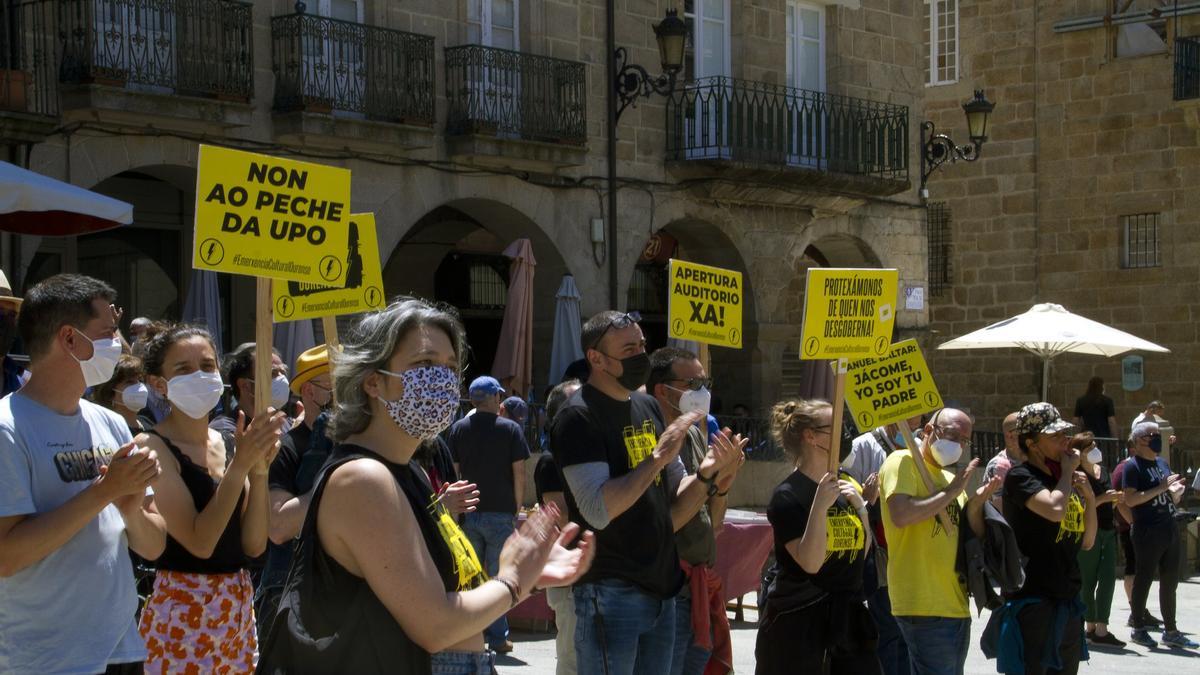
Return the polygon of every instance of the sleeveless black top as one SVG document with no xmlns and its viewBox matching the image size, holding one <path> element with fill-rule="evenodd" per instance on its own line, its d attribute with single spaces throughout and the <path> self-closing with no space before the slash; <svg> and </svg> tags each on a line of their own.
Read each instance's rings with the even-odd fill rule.
<svg viewBox="0 0 1200 675">
<path fill-rule="evenodd" d="M 236 506 L 210 557 L 206 559 L 196 557 L 168 533 L 164 553 L 154 562 L 157 569 L 188 573 L 211 574 L 228 574 L 240 571 L 246 565 L 241 539 L 241 513 L 245 492 L 243 488 Z M 162 440 L 179 464 L 181 477 L 191 496 L 197 512 L 203 510 L 215 494 L 219 482 L 213 479 L 204 467 L 197 465 L 166 437 L 153 429 L 146 432 Z"/>
<path fill-rule="evenodd" d="M 364 579 L 350 573 L 322 548 L 316 526 L 321 498 L 331 472 L 341 465 L 359 458 L 372 458 L 387 467 L 406 497 L 446 591 L 456 590 L 458 582 L 453 557 L 430 510 L 432 488 L 415 463 L 396 464 L 361 446 L 344 444 L 335 446 L 316 483 L 308 511 L 293 557 L 293 564 L 278 611 L 260 651 L 259 673 L 320 673 L 329 672 L 431 674 L 430 655 L 407 636 Z"/>
</svg>

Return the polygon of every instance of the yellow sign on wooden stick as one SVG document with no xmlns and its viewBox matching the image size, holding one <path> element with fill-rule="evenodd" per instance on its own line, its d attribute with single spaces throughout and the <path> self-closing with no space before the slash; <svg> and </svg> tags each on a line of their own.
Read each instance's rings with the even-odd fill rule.
<svg viewBox="0 0 1200 675">
<path fill-rule="evenodd" d="M 347 271 L 342 252 L 347 249 L 351 172 L 346 169 L 212 146 L 200 145 L 197 183 L 193 267 L 200 269 L 344 287 Z"/>
<path fill-rule="evenodd" d="M 382 309 L 386 304 L 374 214 L 351 214 L 348 226 L 349 241 L 344 254 L 339 257 L 346 270 L 344 287 L 295 281 L 279 282 L 274 283 L 273 315 L 276 322 L 341 315 Z"/>
<path fill-rule="evenodd" d="M 868 356 L 881 357 L 888 353 L 890 347 L 898 298 L 898 271 L 894 269 L 863 269 L 809 268 L 807 278 L 804 325 L 799 358 L 806 360 L 847 358 L 854 359 Z"/>
<path fill-rule="evenodd" d="M 740 272 L 672 259 L 669 266 L 669 335 L 673 338 L 735 348 L 742 348 L 742 310 L 744 299 L 742 276 Z"/>
<path fill-rule="evenodd" d="M 880 358 L 867 357 L 849 362 L 846 400 L 858 429 L 864 433 L 876 427 L 904 420 L 943 407 L 943 402 L 916 340 L 909 339 L 892 345 L 887 356 Z"/>
</svg>

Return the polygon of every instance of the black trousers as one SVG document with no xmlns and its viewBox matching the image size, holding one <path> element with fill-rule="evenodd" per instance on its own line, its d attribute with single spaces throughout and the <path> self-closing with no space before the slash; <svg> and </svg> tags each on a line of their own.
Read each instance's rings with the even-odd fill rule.
<svg viewBox="0 0 1200 675">
<path fill-rule="evenodd" d="M 1047 641 L 1053 639 L 1053 629 L 1057 608 L 1053 602 L 1043 601 L 1029 606 L 1021 610 L 1018 616 L 1024 648 L 1025 675 L 1059 674 L 1074 675 L 1078 672 L 1082 649 L 1082 617 L 1070 617 L 1066 622 L 1059 647 L 1059 655 L 1062 669 L 1050 669 L 1042 664 L 1042 656 L 1045 650 Z"/>
<path fill-rule="evenodd" d="M 1131 611 L 1136 628 L 1142 628 L 1151 584 L 1157 571 L 1159 579 L 1159 601 L 1165 630 L 1176 630 L 1176 595 L 1181 555 L 1181 542 L 1178 530 L 1173 522 L 1146 528 L 1134 528 L 1131 535 L 1136 557 L 1135 573 L 1131 601 Z"/>
<path fill-rule="evenodd" d="M 756 675 L 790 675 L 798 673 L 817 675 L 879 675 L 881 671 L 874 640 L 865 640 L 855 648 L 838 645 L 845 642 L 847 636 L 837 634 L 832 625 L 846 625 L 845 621 L 833 620 L 833 600 L 827 599 L 810 607 L 781 614 L 768 616 L 760 626 L 755 649 Z M 859 601 L 858 606 L 838 610 L 866 614 L 867 610 Z M 866 615 L 857 619 L 871 622 L 870 616 Z"/>
</svg>

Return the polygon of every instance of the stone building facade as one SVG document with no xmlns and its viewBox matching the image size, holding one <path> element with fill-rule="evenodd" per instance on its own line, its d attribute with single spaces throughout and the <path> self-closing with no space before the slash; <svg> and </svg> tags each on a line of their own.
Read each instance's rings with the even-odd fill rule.
<svg viewBox="0 0 1200 675">
<path fill-rule="evenodd" d="M 1093 375 L 1104 378 L 1122 435 L 1150 399 L 1162 399 L 1184 447 L 1194 447 L 1200 419 L 1197 383 L 1200 258 L 1200 80 L 1200 49 L 1188 36 L 1200 35 L 1200 15 L 1169 17 L 1173 3 L 1088 0 L 1049 3 L 1030 0 L 986 0 L 957 7 L 957 29 L 961 38 L 957 82 L 926 88 L 926 117 L 965 143 L 961 103 L 982 87 L 996 104 L 989 135 L 978 162 L 943 165 L 930 179 L 931 319 L 927 353 L 946 398 L 959 401 L 981 418 L 976 428 L 997 429 L 1004 414 L 1040 397 L 1041 361 L 1018 350 L 933 353 L 932 346 L 1028 309 L 1034 303 L 1049 302 L 1163 345 L 1171 354 L 1144 354 L 1144 386 L 1123 382 L 1122 359 L 1066 355 L 1053 362 L 1048 399 L 1069 415 Z"/>
<path fill-rule="evenodd" d="M 141 2 L 21 0 L 7 21 L 21 23 L 3 76 L 25 87 L 22 102 L 0 105 L 0 152 L 35 171 L 135 203 L 135 225 L 112 232 L 75 238 L 4 237 L 3 265 L 20 287 L 57 271 L 79 270 L 108 278 L 118 286 L 130 318 L 140 314 L 178 316 L 189 282 L 197 144 L 212 143 L 330 163 L 353 170 L 352 211 L 375 212 L 388 294 L 416 293 L 459 305 L 467 324 L 476 372 L 488 371 L 502 315 L 507 263 L 499 254 L 516 238 L 530 238 L 536 258 L 534 382 L 540 392 L 547 382 L 555 293 L 563 273 L 575 275 L 585 316 L 610 307 L 642 310 L 654 348 L 664 341 L 661 268 L 668 255 L 744 271 L 747 290 L 744 350 L 712 349 L 712 367 L 722 402 L 763 409 L 782 395 L 800 393 L 814 372 L 797 361 L 806 268 L 816 265 L 897 267 L 904 286 L 926 286 L 925 214 L 911 185 L 921 100 L 923 17 L 920 0 L 616 0 L 615 43 L 654 75 L 661 71 L 652 27 L 673 7 L 695 27 L 679 86 L 671 97 L 654 96 L 624 110 L 617 125 L 618 213 L 616 256 L 608 256 L 606 73 L 606 2 L 602 0 L 313 0 L 303 10 L 288 1 L 179 0 L 165 16 Z M 254 311 L 251 279 L 221 278 L 226 345 L 251 338 Z M 899 311 L 901 331 L 924 330 L 928 309 Z M 618 289 L 610 298 L 609 267 L 615 265 Z"/>
</svg>

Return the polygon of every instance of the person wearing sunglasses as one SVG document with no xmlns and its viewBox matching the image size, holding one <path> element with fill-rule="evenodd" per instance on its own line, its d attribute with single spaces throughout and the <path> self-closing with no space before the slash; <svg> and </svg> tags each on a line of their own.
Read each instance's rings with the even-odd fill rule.
<svg viewBox="0 0 1200 675">
<path fill-rule="evenodd" d="M 964 583 L 956 569 L 960 535 L 960 522 L 964 514 L 977 537 L 983 534 L 983 505 L 999 487 L 999 478 L 994 478 L 968 495 L 964 492 L 980 462 L 972 459 L 964 469 L 953 473 L 963 456 L 969 453 L 973 420 L 964 411 L 943 407 L 927 422 L 918 448 L 899 450 L 888 456 L 879 472 L 879 487 L 883 525 L 889 549 L 888 590 L 894 616 L 909 651 L 911 672 L 917 675 L 962 675 L 970 640 L 970 615 Z M 922 460 L 934 486 L 928 490 L 916 462 Z M 944 527 L 942 513 L 951 526 Z"/>
<path fill-rule="evenodd" d="M 712 568 L 716 561 L 716 536 L 723 526 L 727 497 L 744 457 L 743 449 L 748 440 L 740 436 L 730 437 L 715 429 L 710 437 L 713 444 L 735 444 L 735 452 L 720 453 L 731 460 L 725 468 L 717 465 L 717 454 L 709 449 L 705 420 L 689 429 L 680 454 L 690 486 L 671 506 L 680 564 L 689 581 L 676 598 L 676 634 L 670 675 L 701 675 L 711 658 L 727 670 L 732 669 L 732 652 L 729 628 L 720 578 Z M 665 347 L 651 353 L 651 369 L 646 391 L 655 398 L 666 422 L 671 423 L 681 415 L 691 412 L 709 413 L 712 383 L 696 354 L 684 349 Z M 668 492 L 677 493 L 684 475 L 672 473 Z"/>
<path fill-rule="evenodd" d="M 1174 520 L 1176 509 L 1185 489 L 1184 478 L 1172 472 L 1161 455 L 1163 440 L 1159 426 L 1153 422 L 1142 422 L 1133 427 L 1130 436 L 1131 457 L 1125 461 L 1122 482 L 1126 504 L 1132 511 L 1133 519 L 1131 537 L 1136 559 L 1131 604 L 1133 627 L 1131 642 L 1152 648 L 1158 643 L 1149 635 L 1146 617 L 1146 603 L 1156 571 L 1159 578 L 1159 601 L 1164 627 L 1162 642 L 1167 646 L 1181 648 L 1197 648 L 1197 644 L 1182 634 L 1176 624 L 1176 589 L 1178 582 L 1182 542 Z"/>
<path fill-rule="evenodd" d="M 637 313 L 606 311 L 591 317 L 582 328 L 581 343 L 591 372 L 586 384 L 568 399 L 555 418 L 551 431 L 551 446 L 564 477 L 570 519 L 596 531 L 597 549 L 594 565 L 573 588 L 576 613 L 576 654 L 580 675 L 664 674 L 670 672 L 675 636 L 675 597 L 685 581 L 679 565 L 672 511 L 675 500 L 694 496 L 701 502 L 706 492 L 691 479 L 681 479 L 677 492 L 671 493 L 672 477 L 687 473 L 678 457 L 689 428 L 704 418 L 701 410 L 683 414 L 667 426 L 654 398 L 637 390 L 647 383 L 651 367 Z"/>
</svg>

